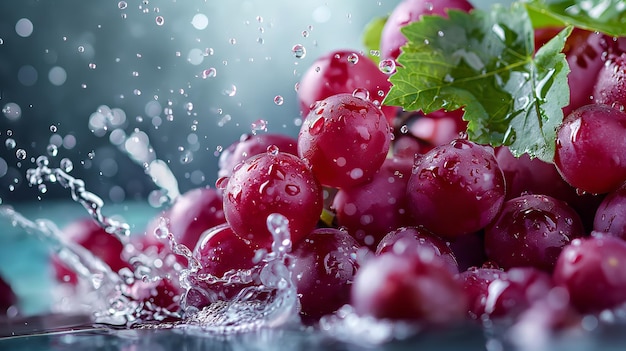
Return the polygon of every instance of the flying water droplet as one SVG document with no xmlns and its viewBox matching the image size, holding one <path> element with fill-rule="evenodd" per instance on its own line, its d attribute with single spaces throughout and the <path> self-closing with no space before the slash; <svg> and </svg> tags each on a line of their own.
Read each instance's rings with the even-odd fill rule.
<svg viewBox="0 0 626 351">
<path fill-rule="evenodd" d="M 284 102 L 284 98 L 280 95 L 278 95 L 274 97 L 274 102 L 276 105 L 281 106 Z"/>
<path fill-rule="evenodd" d="M 156 23 L 158 26 L 162 26 L 164 23 L 164 17 L 162 16 L 157 16 L 155 19 Z"/>
<path fill-rule="evenodd" d="M 293 53 L 295 58 L 300 59 L 304 58 L 306 55 L 306 49 L 303 45 L 299 44 L 297 44 L 292 47 L 292 53 Z"/>
<path fill-rule="evenodd" d="M 25 160 L 27 156 L 27 154 L 25 150 L 20 148 L 21 149 L 16 150 L 16 155 L 17 159 L 21 160 Z"/>
<path fill-rule="evenodd" d="M 389 75 L 395 72 L 396 68 L 395 60 L 391 59 L 384 59 L 386 60 L 381 60 L 379 64 L 379 69 L 384 73 Z"/>
<path fill-rule="evenodd" d="M 71 172 L 73 169 L 73 164 L 71 160 L 67 158 L 64 158 L 60 160 L 60 168 L 65 172 Z"/>
<path fill-rule="evenodd" d="M 14 149 L 16 146 L 16 141 L 12 138 L 7 138 L 5 141 L 5 145 L 7 148 L 8 149 Z"/>
<path fill-rule="evenodd" d="M 48 154 L 53 157 L 58 155 L 58 148 L 57 146 L 53 144 L 49 144 L 46 149 Z"/>
</svg>

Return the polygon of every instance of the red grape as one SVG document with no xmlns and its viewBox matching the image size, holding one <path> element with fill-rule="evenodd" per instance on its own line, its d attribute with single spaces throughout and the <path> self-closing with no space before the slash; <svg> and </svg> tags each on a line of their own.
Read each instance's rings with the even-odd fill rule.
<svg viewBox="0 0 626 351">
<path fill-rule="evenodd" d="M 292 241 L 295 243 L 301 240 L 315 228 L 321 214 L 323 201 L 321 187 L 306 163 L 296 156 L 275 149 L 247 159 L 236 167 L 225 185 L 223 200 L 224 213 L 227 221 L 238 236 L 263 248 L 269 249 L 273 241 L 272 235 L 267 228 L 266 219 L 271 213 L 279 213 L 287 218 Z"/>
<path fill-rule="evenodd" d="M 130 264 L 122 258 L 123 245 L 114 235 L 107 233 L 93 218 L 82 218 L 71 223 L 62 229 L 65 238 L 74 242 L 84 247 L 97 257 L 104 261 L 113 271 L 117 272 L 123 268 L 131 268 Z M 64 264 L 58 257 L 52 256 L 51 258 L 57 280 L 61 282 L 67 282 L 76 285 L 78 282 L 78 278 L 75 272 Z"/>
<path fill-rule="evenodd" d="M 371 102 L 349 94 L 337 94 L 329 97 L 317 103 L 302 125 L 298 138 L 298 150 L 300 157 L 308 161 L 317 179 L 324 185 L 338 188 L 355 186 L 370 180 L 383 163 L 388 152 L 391 139 L 390 127 L 380 110 Z"/>
<path fill-rule="evenodd" d="M 489 293 L 489 285 L 494 281 L 505 274 L 502 270 L 491 268 L 481 268 L 473 267 L 459 274 L 458 278 L 462 285 L 463 289 L 468 301 L 468 314 L 473 319 L 480 319 L 485 313 L 485 307 Z"/>
<path fill-rule="evenodd" d="M 130 297 L 144 304 L 149 304 L 148 309 L 155 311 L 161 309 L 165 309 L 170 312 L 175 312 L 179 310 L 182 290 L 171 281 L 167 279 L 161 279 L 155 282 L 145 282 L 137 279 L 130 288 Z"/>
<path fill-rule="evenodd" d="M 232 169 L 238 164 L 242 162 L 246 159 L 255 155 L 266 152 L 268 147 L 273 146 L 277 147 L 280 151 L 292 154 L 297 156 L 297 140 L 289 136 L 278 134 L 271 134 L 261 134 L 255 135 L 245 134 L 241 136 L 240 140 L 232 144 L 220 154 L 218 177 L 226 177 L 232 175 Z"/>
<path fill-rule="evenodd" d="M 505 190 L 504 177 L 497 163 L 492 150 L 488 148 L 463 139 L 457 139 L 449 144 L 439 146 L 418 159 L 407 186 L 409 205 L 415 224 L 422 225 L 437 235 L 450 239 L 480 230 L 495 218 L 504 202 Z"/>
<path fill-rule="evenodd" d="M 599 72 L 593 94 L 593 98 L 596 103 L 609 105 L 622 111 L 624 111 L 626 104 L 626 53 L 623 53 L 619 56 L 615 55 L 610 58 Z"/>
<path fill-rule="evenodd" d="M 402 227 L 388 233 L 379 243 L 376 250 L 377 256 L 389 252 L 401 255 L 407 254 L 422 255 L 433 255 L 439 257 L 451 273 L 455 274 L 459 272 L 458 266 L 456 258 L 447 243 L 442 239 L 420 227 Z"/>
<path fill-rule="evenodd" d="M 297 94 L 302 115 L 306 116 L 316 102 L 337 94 L 346 93 L 352 94 L 356 91 L 366 91 L 370 100 L 381 103 L 391 87 L 387 74 L 383 73 L 372 60 L 356 51 L 344 50 L 336 50 L 316 59 L 302 77 L 297 90 Z M 391 106 L 383 106 L 382 110 L 388 121 L 392 121 L 396 115 L 397 107 Z"/>
<path fill-rule="evenodd" d="M 482 266 L 487 260 L 484 248 L 484 231 L 479 231 L 477 232 L 460 236 L 449 242 L 449 247 L 457 261 L 459 271 L 464 271 L 472 267 Z"/>
<path fill-rule="evenodd" d="M 619 238 L 599 233 L 593 233 L 593 237 L 582 239 L 577 239 L 563 249 L 557 261 L 553 275 L 555 283 L 565 287 L 569 292 L 572 305 L 582 312 L 598 312 L 604 309 L 612 308 L 626 302 L 626 276 L 624 268 L 626 261 L 626 242 Z"/>
<path fill-rule="evenodd" d="M 11 307 L 16 305 L 18 303 L 18 299 L 12 288 L 10 284 L 9 284 L 0 276 L 0 316 L 7 314 L 7 310 Z"/>
<path fill-rule="evenodd" d="M 623 156 L 626 152 L 626 113 L 602 104 L 590 104 L 577 109 L 567 116 L 557 130 L 555 162 L 559 172 L 568 183 L 578 189 L 591 193 L 607 193 L 619 187 L 626 179 L 626 160 Z"/>
<path fill-rule="evenodd" d="M 335 195 L 332 207 L 336 212 L 337 225 L 347 228 L 348 232 L 358 240 L 360 244 L 374 249 L 382 237 L 391 230 L 407 224 L 408 214 L 406 208 L 406 188 L 413 164 L 411 160 L 395 158 L 387 158 L 380 169 L 374 175 L 370 182 L 353 187 L 340 189 Z"/>
<path fill-rule="evenodd" d="M 564 202 L 545 195 L 535 195 L 529 194 L 512 199 L 505 202 L 500 213 L 494 221 L 485 228 L 485 248 L 488 259 L 492 260 L 505 269 L 524 266 L 531 266 L 548 272 L 552 271 L 556 261 L 563 247 L 571 242 L 571 240 L 584 235 L 584 229 L 577 213 Z"/>
<path fill-rule="evenodd" d="M 375 317 L 381 319 L 405 320 L 439 325 L 453 323 L 463 320 L 467 309 L 467 301 L 460 284 L 441 262 L 438 258 L 432 257 L 428 260 L 416 255 L 396 255 L 389 252 L 372 258 L 363 265 L 356 274 L 351 291 L 351 302 L 357 314 Z"/>
<path fill-rule="evenodd" d="M 613 191 L 606 196 L 598 208 L 595 215 L 593 227 L 595 231 L 606 233 L 620 238 L 626 240 L 626 186 L 623 186 Z"/>
<path fill-rule="evenodd" d="M 295 245 L 293 251 L 293 261 L 291 269 L 300 299 L 302 317 L 307 321 L 315 321 L 324 315 L 332 313 L 349 302 L 350 290 L 354 276 L 358 268 L 358 264 L 356 260 L 359 246 L 355 239 L 345 232 L 334 228 L 321 228 L 315 230 L 308 235 L 306 239 Z"/>
<path fill-rule="evenodd" d="M 399 56 L 401 47 L 405 44 L 407 40 L 401 32 L 401 28 L 412 22 L 420 20 L 420 17 L 426 15 L 435 15 L 446 16 L 447 9 L 456 9 L 468 12 L 473 9 L 471 3 L 465 0 L 443 0 L 438 1 L 428 0 L 404 0 L 397 5 L 388 18 L 381 34 L 381 57 L 395 59 Z"/>
</svg>

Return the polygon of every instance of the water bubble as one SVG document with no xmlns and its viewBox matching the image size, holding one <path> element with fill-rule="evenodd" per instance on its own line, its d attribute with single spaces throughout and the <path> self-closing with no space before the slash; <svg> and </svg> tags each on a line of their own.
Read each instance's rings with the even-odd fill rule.
<svg viewBox="0 0 626 351">
<path fill-rule="evenodd" d="M 263 119 L 259 119 L 251 123 L 251 130 L 253 134 L 256 134 L 257 131 L 262 131 L 266 132 L 267 130 L 268 121 L 267 121 Z"/>
<path fill-rule="evenodd" d="M 79 53 L 83 53 L 85 51 L 85 47 L 83 46 L 78 46 L 77 50 L 78 50 Z"/>
<path fill-rule="evenodd" d="M 381 60 L 379 64 L 379 68 L 383 73 L 387 74 L 391 74 L 395 72 L 396 67 L 395 60 L 391 59 L 384 59 L 386 60 Z"/>
<path fill-rule="evenodd" d="M 88 152 L 87 157 L 88 155 L 88 158 L 92 160 L 93 158 L 94 160 L 95 155 L 95 151 L 91 150 L 93 151 Z"/>
<path fill-rule="evenodd" d="M 297 59 L 301 59 L 305 57 L 306 55 L 306 50 L 304 46 L 300 44 L 297 44 L 292 47 L 292 52 Z"/>
<path fill-rule="evenodd" d="M 235 45 L 236 44 L 236 40 L 235 38 L 231 38 L 230 37 L 229 42 L 231 45 Z"/>
<path fill-rule="evenodd" d="M 21 149 L 16 150 L 16 157 L 21 160 L 25 160 L 27 158 L 27 154 L 25 150 L 20 148 Z"/>
<path fill-rule="evenodd" d="M 403 135 L 404 134 L 408 133 L 409 129 L 409 128 L 406 124 L 401 126 L 400 131 Z"/>
<path fill-rule="evenodd" d="M 180 163 L 183 164 L 188 164 L 192 162 L 193 160 L 193 154 L 190 150 L 186 150 L 181 156 L 180 159 Z"/>
<path fill-rule="evenodd" d="M 21 37 L 28 37 L 32 34 L 33 30 L 33 24 L 29 19 L 25 18 L 20 18 L 17 22 L 15 26 L 15 30 L 17 34 Z"/>
<path fill-rule="evenodd" d="M 424 8 L 428 11 L 433 11 L 434 7 L 433 3 L 429 2 L 427 2 L 424 4 Z"/>
<path fill-rule="evenodd" d="M 41 155 L 36 159 L 36 163 L 38 167 L 46 167 L 49 165 L 49 161 L 48 157 Z"/>
<path fill-rule="evenodd" d="M 279 151 L 280 151 L 278 146 L 274 144 L 270 145 L 269 145 L 266 150 L 268 154 L 269 155 L 274 156 L 278 155 Z"/>
<path fill-rule="evenodd" d="M 93 69 L 97 69 L 95 68 L 97 67 L 95 63 L 89 63 L 88 67 L 93 70 Z"/>
<path fill-rule="evenodd" d="M 50 130 L 52 133 L 56 133 L 57 131 L 57 127 L 55 125 L 51 125 L 50 128 Z"/>
<path fill-rule="evenodd" d="M 372 56 L 377 57 L 381 56 L 380 55 L 380 51 L 378 50 L 370 50 L 369 54 Z"/>
<path fill-rule="evenodd" d="M 187 102 L 185 105 L 185 109 L 188 111 L 192 111 L 194 108 L 194 106 L 192 102 Z"/>
<path fill-rule="evenodd" d="M 155 21 L 158 26 L 162 26 L 164 23 L 164 17 L 162 16 L 157 16 L 155 19 Z"/>
<path fill-rule="evenodd" d="M 357 64 L 359 60 L 359 58 L 358 54 L 354 53 L 352 53 L 347 56 L 347 61 L 352 64 Z"/>
<path fill-rule="evenodd" d="M 12 138 L 7 138 L 5 141 L 5 145 L 7 148 L 8 149 L 14 149 L 16 146 L 16 141 Z"/>
<path fill-rule="evenodd" d="M 307 30 L 303 30 L 302 32 L 302 36 L 306 38 L 307 37 L 309 36 L 309 32 Z"/>
<path fill-rule="evenodd" d="M 5 105 L 2 109 L 2 113 L 10 120 L 17 120 L 21 117 L 22 113 L 21 107 L 18 104 L 11 102 Z"/>
<path fill-rule="evenodd" d="M 279 106 L 283 104 L 284 102 L 284 98 L 280 95 L 278 95 L 274 97 L 274 100 L 273 100 L 275 104 Z"/>
<path fill-rule="evenodd" d="M 206 69 L 202 72 L 202 77 L 203 79 L 212 78 L 216 76 L 217 72 L 215 68 L 211 67 L 212 68 Z"/>
<path fill-rule="evenodd" d="M 358 88 L 353 91 L 352 95 L 357 98 L 368 101 L 370 99 L 369 92 L 367 89 L 363 88 Z"/>
<path fill-rule="evenodd" d="M 118 4 L 118 8 L 124 10 L 122 9 L 126 9 L 128 5 L 126 1 L 119 1 Z"/>
<path fill-rule="evenodd" d="M 237 88 L 235 85 L 231 85 L 231 86 L 223 91 L 224 95 L 231 97 L 235 96 L 237 92 Z"/>
</svg>

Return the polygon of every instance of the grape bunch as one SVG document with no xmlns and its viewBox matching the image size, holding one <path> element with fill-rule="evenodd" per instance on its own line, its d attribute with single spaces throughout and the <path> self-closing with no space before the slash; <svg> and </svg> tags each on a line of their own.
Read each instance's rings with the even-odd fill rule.
<svg viewBox="0 0 626 351">
<path fill-rule="evenodd" d="M 565 118 L 557 130 L 554 164 L 524 155 L 515 158 L 506 146 L 494 147 L 473 142 L 463 133 L 467 125 L 462 119 L 463 111 L 400 111 L 399 107 L 383 105 L 390 87 L 389 74 L 368 56 L 352 50 L 336 50 L 319 58 L 303 76 L 296 91 L 304 121 L 296 138 L 272 133 L 244 136 L 222 152 L 217 186 L 193 190 L 183 195 L 161 215 L 177 241 L 190 248 L 203 274 L 220 278 L 258 265 L 258 253 L 271 250 L 273 239 L 265 221 L 270 214 L 279 213 L 287 219 L 292 247 L 289 264 L 299 297 L 302 321 L 313 324 L 349 303 L 358 315 L 430 325 L 448 325 L 468 320 L 480 322 L 492 319 L 516 321 L 538 315 L 552 328 L 569 326 L 586 314 L 616 308 L 626 303 L 626 195 L 626 118 L 625 105 L 626 53 L 607 35 L 575 29 L 568 39 L 564 52 L 570 65 L 570 103 L 564 110 Z M 465 0 L 445 1 L 405 0 L 390 15 L 382 32 L 380 58 L 383 62 L 395 61 L 405 40 L 399 29 L 425 15 L 446 15 L 446 9 L 471 11 L 472 5 Z M 230 299 L 256 280 L 223 285 L 220 289 L 199 283 L 186 293 L 189 303 L 200 309 L 219 299 Z M 119 262 L 120 248 L 106 244 L 107 254 L 100 257 L 116 271 L 126 265 Z M 535 45 L 539 48 L 561 28 L 536 30 Z M 78 242 L 97 253 L 96 230 L 90 240 Z M 160 245 L 154 238 L 140 241 L 143 249 Z M 58 268 L 59 280 L 72 282 L 75 278 Z M 169 250 L 161 244 L 157 251 Z"/>
</svg>

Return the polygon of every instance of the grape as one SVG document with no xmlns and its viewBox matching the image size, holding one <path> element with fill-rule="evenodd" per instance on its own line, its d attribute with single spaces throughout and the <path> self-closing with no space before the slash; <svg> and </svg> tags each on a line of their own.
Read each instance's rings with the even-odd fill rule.
<svg viewBox="0 0 626 351">
<path fill-rule="evenodd" d="M 64 237 L 82 246 L 88 250 L 94 255 L 104 261 L 113 271 L 117 272 L 123 268 L 131 268 L 130 264 L 122 258 L 123 245 L 117 238 L 100 227 L 96 221 L 91 218 L 84 218 L 72 222 L 62 229 Z M 64 264 L 57 256 L 52 256 L 51 259 L 54 269 L 56 279 L 61 282 L 66 282 L 75 285 L 78 283 L 78 278 L 75 272 Z"/>
<path fill-rule="evenodd" d="M 562 248 L 576 238 L 584 235 L 584 229 L 577 213 L 564 202 L 545 195 L 537 195 L 529 194 L 512 199 L 505 202 L 500 213 L 496 219 L 485 228 L 485 249 L 488 259 L 492 260 L 506 270 L 512 267 L 531 266 L 547 272 L 551 272 Z"/>
<path fill-rule="evenodd" d="M 483 265 L 487 260 L 487 259 L 484 249 L 484 231 L 479 231 L 460 236 L 449 242 L 449 247 L 457 261 L 459 271 L 464 271 L 470 268 Z"/>
<path fill-rule="evenodd" d="M 488 291 L 485 302 L 485 312 L 492 318 L 505 318 L 503 317 L 515 318 L 535 303 L 545 297 L 554 286 L 551 276 L 547 273 L 532 267 L 517 267 L 507 270 L 505 274 L 499 276 L 489 284 Z"/>
<path fill-rule="evenodd" d="M 316 321 L 322 316 L 333 312 L 349 302 L 350 290 L 354 276 L 358 268 L 358 264 L 356 260 L 359 246 L 355 239 L 345 232 L 334 228 L 322 228 L 313 230 L 305 239 L 293 247 L 293 261 L 291 269 L 300 299 L 301 307 L 300 313 L 305 321 Z"/>
<path fill-rule="evenodd" d="M 321 213 L 323 201 L 321 187 L 311 171 L 304 162 L 296 156 L 286 153 L 274 150 L 248 158 L 235 168 L 224 189 L 223 206 L 225 217 L 235 233 L 243 239 L 248 240 L 262 248 L 270 249 L 273 238 L 267 227 L 266 220 L 269 215 L 275 213 L 281 214 L 287 218 L 291 239 L 295 243 L 301 240 L 315 228 Z"/>
<path fill-rule="evenodd" d="M 183 244 L 190 249 L 193 249 L 204 231 L 215 226 L 226 222 L 223 209 L 223 202 L 222 195 L 216 188 L 195 188 L 184 193 L 182 196 L 178 197 L 173 205 L 167 213 L 169 218 L 169 228 L 178 243 Z"/>
<path fill-rule="evenodd" d="M 596 103 L 609 105 L 622 111 L 624 111 L 626 104 L 626 53 L 622 53 L 621 55 L 612 56 L 603 67 L 598 74 L 596 84 L 593 93 L 593 98 Z"/>
<path fill-rule="evenodd" d="M 420 17 L 426 15 L 435 15 L 446 16 L 447 9 L 456 9 L 468 12 L 474 8 L 467 0 L 443 0 L 439 1 L 427 0 L 404 0 L 397 5 L 389 16 L 383 28 L 381 35 L 381 42 L 380 46 L 382 58 L 390 58 L 395 59 L 399 56 L 401 47 L 405 44 L 407 40 L 401 32 L 401 28 L 412 22 L 420 20 Z"/>
<path fill-rule="evenodd" d="M 622 157 L 626 151 L 626 113 L 602 104 L 590 104 L 577 109 L 567 116 L 557 130 L 555 163 L 559 172 L 568 183 L 578 189 L 591 193 L 607 193 L 619 187 L 626 179 L 626 158 Z"/>
<path fill-rule="evenodd" d="M 468 313 L 471 319 L 480 319 L 485 313 L 485 307 L 489 293 L 489 284 L 505 274 L 502 270 L 491 268 L 481 268 L 473 267 L 457 275 L 460 282 L 461 282 L 463 289 L 468 301 Z"/>
<path fill-rule="evenodd" d="M 374 175 L 370 182 L 352 187 L 340 189 L 335 195 L 332 207 L 336 212 L 337 225 L 347 228 L 348 232 L 358 240 L 360 244 L 374 249 L 380 240 L 386 233 L 407 223 L 408 214 L 406 208 L 406 188 L 413 164 L 411 160 L 395 158 L 387 158 L 380 169 Z"/>
<path fill-rule="evenodd" d="M 278 148 L 280 151 L 292 154 L 297 156 L 297 140 L 285 135 L 268 133 L 270 134 L 261 134 L 255 135 L 245 134 L 241 136 L 240 140 L 232 144 L 220 154 L 218 177 L 229 177 L 232 173 L 232 169 L 238 164 L 248 158 L 267 151 L 270 146 Z"/>
<path fill-rule="evenodd" d="M 169 279 L 161 279 L 155 282 L 145 282 L 141 280 L 137 280 L 130 288 L 130 297 L 144 304 L 149 304 L 148 308 L 151 310 L 156 311 L 164 309 L 170 312 L 175 312 L 179 310 L 182 290 Z M 173 318 L 165 320 L 174 320 Z"/>
<path fill-rule="evenodd" d="M 621 187 L 613 191 L 606 196 L 598 208 L 595 215 L 593 227 L 595 231 L 606 233 L 620 238 L 626 240 L 626 186 L 622 185 Z"/>
<path fill-rule="evenodd" d="M 455 256 L 445 241 L 434 234 L 429 232 L 423 228 L 417 227 L 402 227 L 390 232 L 382 238 L 376 249 L 376 255 L 380 255 L 389 252 L 400 255 L 433 255 L 440 258 L 447 269 L 453 274 L 459 273 L 457 261 Z"/>
<path fill-rule="evenodd" d="M 18 299 L 11 286 L 0 276 L 0 316 L 6 315 L 9 308 L 16 305 L 18 301 Z"/>
<path fill-rule="evenodd" d="M 438 259 L 432 256 L 427 259 L 417 255 L 397 255 L 390 253 L 384 253 L 369 260 L 360 268 L 355 277 L 351 292 L 351 302 L 357 314 L 382 319 L 402 320 L 439 325 L 455 323 L 464 319 L 467 308 L 467 302 L 460 284 Z"/>
<path fill-rule="evenodd" d="M 346 93 L 352 94 L 356 91 L 365 91 L 371 101 L 381 103 L 391 87 L 387 74 L 381 72 L 377 65 L 369 58 L 356 51 L 344 50 L 330 52 L 316 59 L 302 77 L 297 92 L 301 112 L 304 117 L 309 113 L 316 102 L 337 94 Z M 390 123 L 396 115 L 397 107 L 391 106 L 383 106 L 382 111 Z M 355 57 L 357 60 L 349 60 L 348 57 Z"/>
<path fill-rule="evenodd" d="M 497 163 L 492 150 L 488 148 L 463 139 L 456 139 L 449 144 L 436 147 L 417 161 L 407 187 L 410 210 L 416 225 L 422 225 L 437 235 L 451 239 L 461 235 L 478 231 L 494 219 L 504 202 L 505 190 L 504 177 Z"/>
<path fill-rule="evenodd" d="M 215 277 L 222 278 L 228 271 L 239 270 L 248 270 L 255 266 L 255 258 L 256 252 L 259 248 L 249 241 L 241 238 L 236 235 L 228 224 L 225 223 L 209 229 L 203 233 L 194 250 L 193 255 L 200 264 L 201 268 L 198 272 L 201 274 L 209 274 Z"/>
<path fill-rule="evenodd" d="M 300 156 L 310 164 L 316 177 L 323 185 L 340 188 L 355 186 L 369 181 L 382 165 L 389 149 L 391 136 L 389 125 L 380 110 L 370 102 L 348 94 L 337 94 L 329 97 L 317 103 L 302 125 L 298 138 L 298 151 Z"/>
<path fill-rule="evenodd" d="M 593 232 L 591 238 L 577 239 L 563 249 L 557 261 L 553 275 L 555 283 L 566 288 L 570 295 L 572 305 L 584 313 L 595 312 L 614 307 L 626 302 L 626 275 L 623 270 L 626 262 L 626 242 L 616 237 Z"/>
</svg>

